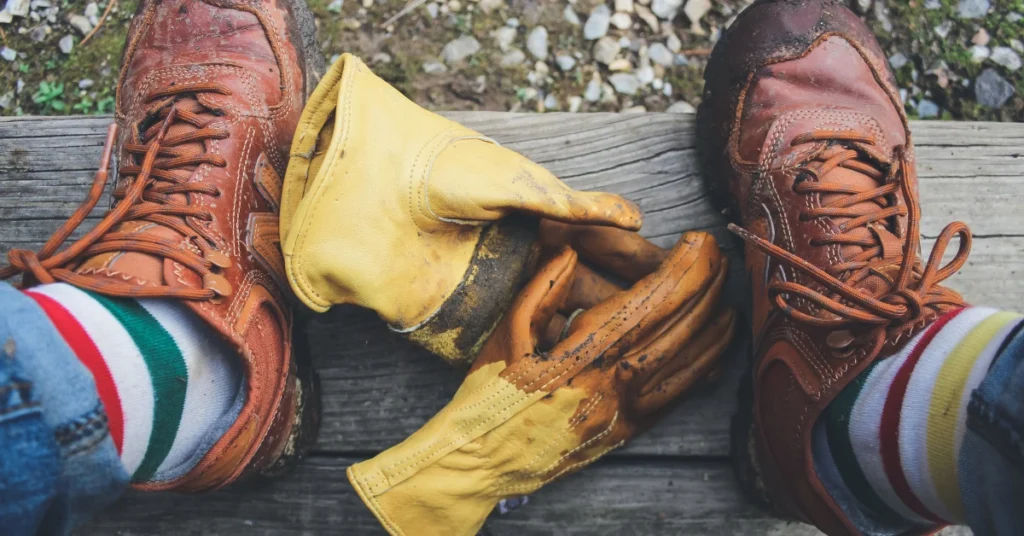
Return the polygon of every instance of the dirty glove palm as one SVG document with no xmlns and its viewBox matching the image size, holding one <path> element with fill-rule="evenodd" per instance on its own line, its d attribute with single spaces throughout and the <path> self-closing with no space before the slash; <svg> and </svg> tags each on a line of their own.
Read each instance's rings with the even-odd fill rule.
<svg viewBox="0 0 1024 536">
<path fill-rule="evenodd" d="M 437 415 L 405 441 L 370 460 L 350 467 L 348 475 L 359 496 L 393 535 L 474 535 L 501 498 L 530 493 L 552 480 L 587 465 L 653 423 L 667 404 L 715 369 L 717 358 L 731 337 L 734 318 L 731 311 L 719 312 L 717 305 L 727 267 L 710 235 L 695 233 L 686 235 L 655 272 L 570 319 L 560 340 L 545 344 L 549 326 L 579 286 L 577 252 L 567 247 L 543 265 L 518 298 L 484 347 L 454 399 Z"/>
<path fill-rule="evenodd" d="M 472 359 L 520 285 L 536 241 L 536 218 L 505 218 L 514 212 L 574 223 L 593 223 L 637 230 L 642 219 L 635 205 L 613 194 L 575 192 L 542 167 L 463 126 L 418 107 L 370 71 L 358 58 L 345 54 L 328 72 L 308 103 L 294 139 L 283 191 L 281 234 L 289 281 L 298 298 L 311 308 L 321 312 L 336 304 L 351 303 L 374 309 L 391 327 L 445 358 L 466 361 Z"/>
</svg>

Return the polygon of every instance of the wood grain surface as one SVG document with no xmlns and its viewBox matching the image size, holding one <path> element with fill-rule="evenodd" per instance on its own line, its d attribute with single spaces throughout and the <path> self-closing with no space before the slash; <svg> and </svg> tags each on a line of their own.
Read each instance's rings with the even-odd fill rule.
<svg viewBox="0 0 1024 536">
<path fill-rule="evenodd" d="M 369 311 L 341 307 L 303 320 L 323 382 L 324 421 L 315 455 L 295 473 L 276 483 L 227 490 L 204 496 L 128 493 L 118 505 L 81 530 L 80 534 L 376 534 L 380 531 L 344 479 L 344 467 L 404 439 L 444 405 L 459 384 L 461 374 L 395 336 Z M 774 519 L 741 498 L 728 465 L 728 430 L 747 344 L 742 336 L 728 353 L 728 372 L 720 383 L 683 401 L 662 423 L 593 467 L 542 490 L 524 507 L 489 521 L 484 533 L 496 535 L 573 534 L 815 534 L 809 527 Z M 736 243 L 724 228 L 723 218 L 709 205 L 698 173 L 692 116 L 668 114 L 557 114 L 451 113 L 451 117 L 532 158 L 576 188 L 616 192 L 638 203 L 647 215 L 642 233 L 664 247 L 672 244 L 684 230 L 709 230 L 734 260 L 727 298 L 742 307 L 747 292 Z M 1017 196 L 1024 193 L 1024 125 L 980 123 L 916 122 L 914 129 L 923 213 L 924 255 L 946 222 L 963 219 L 976 232 L 971 260 L 949 283 L 973 302 L 1020 310 L 1024 292 L 1017 275 L 1024 267 L 1024 217 Z M 90 185 L 109 118 L 0 118 L 0 256 L 12 248 L 37 248 L 78 205 Z M 86 231 L 106 207 L 103 203 L 74 237 Z"/>
</svg>

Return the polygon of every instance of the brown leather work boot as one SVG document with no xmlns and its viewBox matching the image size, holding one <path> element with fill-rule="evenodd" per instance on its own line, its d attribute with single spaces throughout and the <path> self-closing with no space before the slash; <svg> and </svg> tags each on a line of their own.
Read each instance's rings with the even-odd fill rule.
<svg viewBox="0 0 1024 536">
<path fill-rule="evenodd" d="M 59 281 L 110 296 L 182 299 L 238 352 L 247 373 L 247 399 L 236 422 L 189 473 L 173 481 L 138 485 L 145 489 L 203 490 L 221 487 L 244 475 L 276 476 L 292 465 L 315 439 L 319 416 L 317 381 L 303 354 L 292 351 L 292 318 L 279 243 L 277 207 L 291 140 L 305 101 L 325 67 L 314 33 L 313 18 L 303 0 L 146 0 L 141 3 L 130 28 L 117 91 L 117 128 L 111 127 L 101 166 L 89 198 L 39 252 L 10 251 L 11 266 L 0 272 L 2 277 L 24 272 L 26 283 Z M 119 164 L 113 207 L 94 229 L 62 251 L 56 251 L 100 199 L 107 176 L 107 167 L 117 131 L 116 152 Z"/>
<path fill-rule="evenodd" d="M 734 424 L 734 454 L 742 481 L 779 511 L 812 523 L 829 534 L 857 533 L 815 474 L 811 451 L 813 426 L 823 410 L 843 388 L 873 361 L 887 358 L 944 311 L 964 305 L 960 296 L 938 284 L 963 266 L 970 246 L 970 233 L 961 222 L 944 229 L 926 265 L 920 262 L 918 187 L 908 121 L 882 51 L 866 26 L 838 0 L 760 0 L 741 14 L 716 46 L 705 72 L 706 87 L 698 121 L 704 172 L 714 199 L 739 226 L 730 226 L 745 241 L 745 254 L 752 290 L 753 365 L 746 395 Z M 959 234 L 960 248 L 952 263 L 939 267 L 946 245 Z"/>
</svg>

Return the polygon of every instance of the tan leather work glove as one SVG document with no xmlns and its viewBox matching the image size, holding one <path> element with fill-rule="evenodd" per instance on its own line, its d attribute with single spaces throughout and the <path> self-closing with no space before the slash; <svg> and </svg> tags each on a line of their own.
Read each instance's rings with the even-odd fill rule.
<svg viewBox="0 0 1024 536">
<path fill-rule="evenodd" d="M 574 191 L 542 167 L 472 130 L 419 107 L 375 75 L 357 58 L 346 53 L 328 71 L 308 102 L 295 135 L 282 193 L 281 234 L 286 273 L 294 293 L 311 309 L 322 312 L 336 304 L 355 304 L 374 309 L 392 328 L 444 358 L 469 364 L 525 280 L 528 265 L 535 252 L 537 216 L 566 222 L 609 225 L 632 230 L 639 230 L 642 218 L 637 206 L 617 195 Z"/>
<path fill-rule="evenodd" d="M 670 403 L 715 369 L 717 358 L 730 342 L 734 326 L 734 312 L 719 309 L 718 302 L 728 267 L 711 236 L 703 233 L 688 233 L 657 268 L 624 291 L 613 291 L 607 281 L 594 284 L 587 271 L 581 272 L 576 250 L 566 247 L 546 262 L 523 290 L 486 344 L 452 401 L 409 438 L 372 459 L 349 467 L 348 479 L 385 528 L 393 535 L 474 535 L 500 499 L 531 493 L 550 481 L 585 466 L 651 425 Z M 644 263 L 616 263 L 613 249 L 649 251 L 638 239 L 590 243 L 591 248 L 604 248 L 605 267 L 627 277 Z M 559 329 L 557 320 L 578 304 L 601 300 L 570 320 L 568 329 Z"/>
</svg>

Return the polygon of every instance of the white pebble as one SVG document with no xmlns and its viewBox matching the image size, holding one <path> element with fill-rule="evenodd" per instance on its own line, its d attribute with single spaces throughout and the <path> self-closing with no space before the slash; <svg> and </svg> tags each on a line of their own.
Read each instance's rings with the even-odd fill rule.
<svg viewBox="0 0 1024 536">
<path fill-rule="evenodd" d="M 548 34 L 547 29 L 543 26 L 537 26 L 528 34 L 526 46 L 528 51 L 537 59 L 545 59 L 548 54 Z"/>
<path fill-rule="evenodd" d="M 696 108 L 689 103 L 685 101 L 678 101 L 670 105 L 666 110 L 666 112 L 671 113 L 675 113 L 694 114 L 697 112 Z"/>
<path fill-rule="evenodd" d="M 596 40 L 606 35 L 610 23 L 611 13 L 608 7 L 603 4 L 599 4 L 591 12 L 584 26 L 584 38 L 588 40 Z"/>
</svg>

